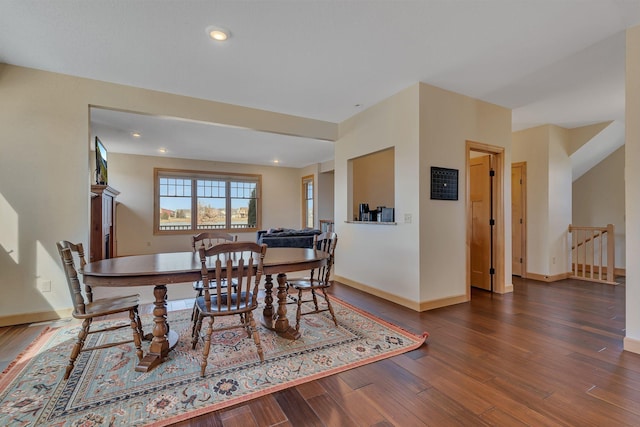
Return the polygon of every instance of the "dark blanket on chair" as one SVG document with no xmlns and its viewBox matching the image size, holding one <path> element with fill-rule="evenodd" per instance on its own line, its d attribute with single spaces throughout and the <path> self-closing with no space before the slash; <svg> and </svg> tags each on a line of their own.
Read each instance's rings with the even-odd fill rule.
<svg viewBox="0 0 640 427">
<path fill-rule="evenodd" d="M 310 248 L 313 246 L 314 236 L 321 233 L 321 230 L 309 228 L 299 230 L 280 228 L 274 228 L 276 229 L 262 230 L 257 231 L 257 243 L 260 244 L 264 243 L 269 247 L 289 247 Z"/>
</svg>

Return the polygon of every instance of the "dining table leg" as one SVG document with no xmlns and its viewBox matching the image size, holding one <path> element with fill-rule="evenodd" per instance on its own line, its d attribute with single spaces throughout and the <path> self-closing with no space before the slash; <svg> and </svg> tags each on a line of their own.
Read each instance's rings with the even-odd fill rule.
<svg viewBox="0 0 640 427">
<path fill-rule="evenodd" d="M 154 318 L 154 323 L 151 342 L 149 350 L 136 367 L 135 370 L 139 372 L 148 372 L 164 361 L 167 356 L 169 351 L 174 348 L 178 340 L 178 335 L 175 331 L 171 331 L 167 319 L 167 289 L 165 285 L 158 285 L 154 287 L 154 295 L 155 299 L 153 312 Z"/>
<path fill-rule="evenodd" d="M 287 291 L 286 287 L 287 277 L 284 273 L 277 274 L 278 289 L 277 293 L 278 305 L 275 314 L 273 304 L 273 283 L 271 275 L 265 275 L 265 306 L 263 310 L 263 325 L 267 328 L 274 331 L 279 335 L 285 338 L 293 340 L 297 339 L 302 335 L 290 326 L 287 316 Z"/>
<path fill-rule="evenodd" d="M 281 273 L 277 275 L 278 288 L 278 292 L 277 296 L 278 300 L 278 309 L 275 317 L 274 330 L 281 336 L 288 339 L 297 340 L 302 334 L 294 328 L 290 326 L 287 316 L 287 290 L 286 286 L 287 278 L 286 274 Z"/>
<path fill-rule="evenodd" d="M 269 329 L 274 329 L 273 322 L 273 298 L 272 293 L 273 283 L 271 274 L 265 274 L 265 305 L 263 311 L 263 325 Z"/>
</svg>

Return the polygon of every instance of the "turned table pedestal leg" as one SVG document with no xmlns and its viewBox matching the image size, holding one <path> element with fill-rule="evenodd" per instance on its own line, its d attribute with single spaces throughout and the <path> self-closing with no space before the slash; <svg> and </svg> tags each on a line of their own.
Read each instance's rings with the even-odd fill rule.
<svg viewBox="0 0 640 427">
<path fill-rule="evenodd" d="M 134 369 L 139 372 L 148 372 L 156 366 L 164 361 L 167 356 L 169 351 L 177 344 L 178 336 L 176 332 L 170 330 L 167 320 L 167 308 L 166 299 L 167 289 L 165 285 L 157 285 L 154 289 L 154 294 L 155 298 L 153 311 L 154 319 L 154 323 L 150 347 L 148 352 Z"/>
<path fill-rule="evenodd" d="M 265 307 L 263 311 L 264 325 L 268 328 L 273 330 L 281 336 L 285 338 L 294 340 L 299 338 L 301 334 L 289 325 L 287 314 L 287 303 L 286 274 L 281 273 L 277 275 L 278 289 L 277 295 L 278 305 L 275 315 L 273 313 L 273 303 L 272 290 L 273 286 L 271 274 L 266 276 L 265 291 Z"/>
</svg>

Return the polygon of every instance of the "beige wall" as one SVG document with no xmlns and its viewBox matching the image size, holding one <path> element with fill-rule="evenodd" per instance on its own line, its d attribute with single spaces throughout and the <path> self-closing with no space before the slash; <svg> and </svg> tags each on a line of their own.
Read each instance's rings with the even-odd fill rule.
<svg viewBox="0 0 640 427">
<path fill-rule="evenodd" d="M 562 275 L 569 271 L 568 227 L 572 219 L 572 171 L 568 148 L 569 142 L 569 130 L 549 124 L 549 163 L 548 170 L 549 176 L 548 199 L 548 233 L 547 237 L 548 241 L 547 255 L 548 271 L 550 276 Z M 528 178 L 527 183 L 531 182 Z"/>
<path fill-rule="evenodd" d="M 336 142 L 335 157 L 336 201 L 336 226 L 341 239 L 340 248 L 336 253 L 336 276 L 400 303 L 417 309 L 426 303 L 462 297 L 466 296 L 466 209 L 464 184 L 460 184 L 458 202 L 430 201 L 430 166 L 440 166 L 460 169 L 460 183 L 465 183 L 466 141 L 471 140 L 505 148 L 505 162 L 510 165 L 511 123 L 510 110 L 423 84 L 416 84 L 357 115 L 340 126 L 340 139 Z M 348 159 L 383 150 L 391 145 L 395 149 L 395 190 L 396 226 L 383 226 L 364 224 L 348 224 L 350 210 L 348 189 L 340 188 L 339 183 L 349 179 Z M 502 287 L 510 287 L 511 267 L 506 261 L 511 258 L 510 243 L 505 253 L 506 278 L 510 282 Z M 510 173 L 505 175 L 505 206 L 510 206 Z M 504 209 L 505 220 L 510 223 L 510 210 Z M 510 229 L 506 240 L 510 242 Z"/>
<path fill-rule="evenodd" d="M 640 252 L 640 192 L 638 188 L 640 181 L 640 120 L 636 119 L 640 116 L 640 25 L 627 30 L 626 41 L 626 98 L 625 173 L 626 249 L 626 335 L 623 348 L 640 354 L 640 311 L 637 304 L 640 300 L 640 264 L 637 259 Z"/>
<path fill-rule="evenodd" d="M 623 146 L 609 156 L 574 182 L 572 188 L 572 224 L 583 226 L 605 226 L 612 223 L 615 227 L 615 267 L 620 268 L 625 268 L 625 248 L 626 244 L 625 237 L 625 184 L 624 179 L 625 147 Z"/>
<path fill-rule="evenodd" d="M 542 276 L 549 276 L 566 273 L 569 269 L 566 243 L 568 226 L 571 221 L 571 165 L 567 150 L 569 136 L 566 130 L 552 125 L 545 125 L 513 133 L 513 162 L 527 162 L 527 273 Z"/>
<path fill-rule="evenodd" d="M 420 209 L 418 218 L 420 226 L 420 293 L 421 303 L 464 296 L 466 292 L 467 207 L 466 182 L 466 142 L 471 141 L 504 148 L 504 161 L 506 166 L 511 164 L 511 110 L 425 84 L 420 84 L 420 144 L 419 148 L 420 170 L 419 178 L 420 184 L 419 192 L 411 197 L 419 197 Z M 431 166 L 459 169 L 458 201 L 430 200 L 430 170 Z M 511 290 L 511 199 L 510 168 L 504 172 L 503 211 L 505 226 L 504 281 L 493 286 L 498 291 Z"/>
<path fill-rule="evenodd" d="M 608 121 L 606 122 L 569 129 L 569 138 L 568 151 L 570 156 L 585 144 L 610 125 L 613 121 Z"/>
<path fill-rule="evenodd" d="M 242 126 L 253 129 L 332 140 L 337 137 L 338 128 L 335 124 L 135 88 L 12 66 L 0 64 L 0 182 L 0 211 L 2 215 L 0 238 L 0 287 L 4 295 L 0 302 L 0 317 L 68 309 L 70 305 L 70 299 L 55 245 L 56 240 L 65 239 L 88 244 L 89 216 L 88 212 L 89 186 L 93 179 L 89 159 L 89 105 L 98 106 L 136 112 Z M 51 281 L 51 292 L 41 293 L 36 286 L 41 281 Z M 121 186 L 124 200 L 128 190 Z"/>
<path fill-rule="evenodd" d="M 334 172 L 332 169 L 331 171 L 319 173 L 317 186 L 318 188 L 318 220 L 334 220 Z"/>
<path fill-rule="evenodd" d="M 125 255 L 164 252 L 174 250 L 191 250 L 190 235 L 153 235 L 153 168 L 179 169 L 203 171 L 245 173 L 262 175 L 262 228 L 284 227 L 289 228 L 299 228 L 300 221 L 300 169 L 242 164 L 110 153 L 109 158 L 109 173 L 110 185 L 121 192 L 117 198 L 118 204 L 118 255 Z M 239 240 L 255 241 L 257 235 L 253 232 L 237 232 Z"/>
<path fill-rule="evenodd" d="M 340 124 L 340 136 L 335 145 L 335 228 L 340 240 L 336 252 L 335 275 L 353 285 L 362 285 L 382 296 L 407 304 L 416 303 L 419 299 L 420 268 L 419 263 L 419 183 L 418 140 L 419 132 L 419 85 L 416 84 L 373 106 Z M 394 146 L 395 168 L 394 192 L 396 220 L 402 219 L 406 213 L 413 216 L 411 223 L 399 221 L 397 225 L 385 225 L 345 223 L 348 219 L 353 221 L 350 190 L 349 160 L 358 157 L 386 149 Z"/>
<path fill-rule="evenodd" d="M 624 221 L 624 148 L 613 154 L 572 184 L 570 152 L 577 149 L 607 126 L 609 122 L 567 130 L 553 125 L 545 125 L 513 133 L 513 162 L 527 161 L 527 274 L 559 277 L 570 271 L 567 226 L 571 224 L 590 226 L 604 226 L 609 223 L 616 225 L 616 253 L 621 254 L 616 261 L 616 267 L 624 267 L 625 226 Z"/>
</svg>

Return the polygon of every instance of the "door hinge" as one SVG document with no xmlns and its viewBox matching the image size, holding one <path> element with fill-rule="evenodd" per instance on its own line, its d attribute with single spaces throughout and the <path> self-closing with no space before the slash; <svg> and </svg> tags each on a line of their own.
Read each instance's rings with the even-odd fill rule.
<svg viewBox="0 0 640 427">
<path fill-rule="evenodd" d="M 491 169 L 489 172 L 489 175 L 492 177 L 496 176 L 495 175 L 495 170 Z"/>
<path fill-rule="evenodd" d="M 519 221 L 521 225 L 522 223 L 523 225 L 523 220 L 521 217 Z"/>
<path fill-rule="evenodd" d="M 489 224 L 490 226 L 494 226 L 495 224 L 495 219 L 490 219 Z"/>
<path fill-rule="evenodd" d="M 490 269 L 489 274 L 492 275 L 496 274 L 495 273 L 495 269 L 493 267 L 491 268 Z"/>
<path fill-rule="evenodd" d="M 521 257 L 519 261 L 521 264 L 523 261 L 523 260 Z"/>
</svg>

